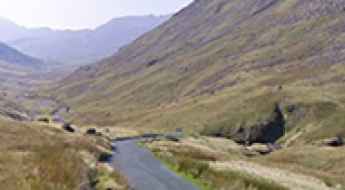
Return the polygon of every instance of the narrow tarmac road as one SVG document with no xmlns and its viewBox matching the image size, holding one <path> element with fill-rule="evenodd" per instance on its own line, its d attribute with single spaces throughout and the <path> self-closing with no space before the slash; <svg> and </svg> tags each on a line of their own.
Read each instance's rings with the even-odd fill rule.
<svg viewBox="0 0 345 190">
<path fill-rule="evenodd" d="M 135 140 L 128 140 L 130 141 L 115 142 L 116 149 L 112 163 L 112 166 L 121 171 L 128 179 L 131 186 L 134 190 L 198 190 L 196 187 L 175 174 L 167 169 L 160 161 L 156 159 L 150 151 L 146 149 L 138 147 Z"/>
</svg>

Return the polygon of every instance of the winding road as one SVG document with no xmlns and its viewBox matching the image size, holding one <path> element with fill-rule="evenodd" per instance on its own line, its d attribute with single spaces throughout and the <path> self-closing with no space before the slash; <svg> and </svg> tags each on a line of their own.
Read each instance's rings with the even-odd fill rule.
<svg viewBox="0 0 345 190">
<path fill-rule="evenodd" d="M 149 150 L 141 148 L 137 145 L 135 140 L 129 140 L 127 141 L 114 142 L 116 149 L 112 162 L 113 167 L 120 170 L 128 179 L 129 183 L 134 190 L 199 190 L 195 186 L 175 174 L 168 169 L 158 160 L 157 160 Z"/>
</svg>

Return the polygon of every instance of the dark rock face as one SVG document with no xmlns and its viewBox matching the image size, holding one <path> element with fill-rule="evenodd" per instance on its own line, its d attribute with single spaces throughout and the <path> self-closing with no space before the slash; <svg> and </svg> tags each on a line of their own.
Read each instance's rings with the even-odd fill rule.
<svg viewBox="0 0 345 190">
<path fill-rule="evenodd" d="M 232 133 L 229 137 L 230 138 L 237 142 L 241 144 L 266 143 L 274 143 L 285 134 L 285 121 L 284 116 L 278 104 L 277 103 L 271 117 L 267 121 L 260 123 L 259 123 L 252 127 L 241 127 Z"/>
</svg>

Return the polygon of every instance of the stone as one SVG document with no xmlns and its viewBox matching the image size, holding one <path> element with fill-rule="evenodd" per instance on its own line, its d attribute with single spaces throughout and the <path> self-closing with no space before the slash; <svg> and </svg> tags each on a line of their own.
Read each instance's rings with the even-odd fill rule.
<svg viewBox="0 0 345 190">
<path fill-rule="evenodd" d="M 38 118 L 38 121 L 41 122 L 49 124 L 50 123 L 50 119 L 45 117 L 41 117 L 43 118 Z"/>
<path fill-rule="evenodd" d="M 86 132 L 87 135 L 96 135 L 97 134 L 97 130 L 94 128 L 89 128 Z"/>
<path fill-rule="evenodd" d="M 338 136 L 339 137 L 335 137 L 323 140 L 322 143 L 322 145 L 326 146 L 335 147 L 343 146 L 344 144 L 344 139 L 342 137 Z"/>
<path fill-rule="evenodd" d="M 265 144 L 256 143 L 248 147 L 246 147 L 246 149 L 252 152 L 256 152 L 260 154 L 268 154 L 272 152 L 273 152 L 273 150 L 269 145 Z"/>
<path fill-rule="evenodd" d="M 70 123 L 67 123 L 63 124 L 63 129 L 68 132 L 73 133 L 75 132 L 75 130 Z"/>
</svg>

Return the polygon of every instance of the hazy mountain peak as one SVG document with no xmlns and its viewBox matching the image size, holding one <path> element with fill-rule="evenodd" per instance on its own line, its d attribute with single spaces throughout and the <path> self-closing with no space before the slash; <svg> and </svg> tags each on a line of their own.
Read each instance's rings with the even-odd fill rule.
<svg viewBox="0 0 345 190">
<path fill-rule="evenodd" d="M 134 40 L 141 35 L 151 30 L 167 20 L 170 16 L 129 16 L 127 17 L 115 18 L 93 30 L 89 29 L 81 30 L 55 30 L 48 28 L 39 28 L 29 29 L 18 26 L 14 24 L 6 24 L 0 20 L 0 40 L 4 41 L 12 46 L 29 55 L 47 60 L 50 60 L 60 62 L 76 62 L 80 63 L 84 62 L 89 63 L 114 54 L 118 49 Z"/>
</svg>

